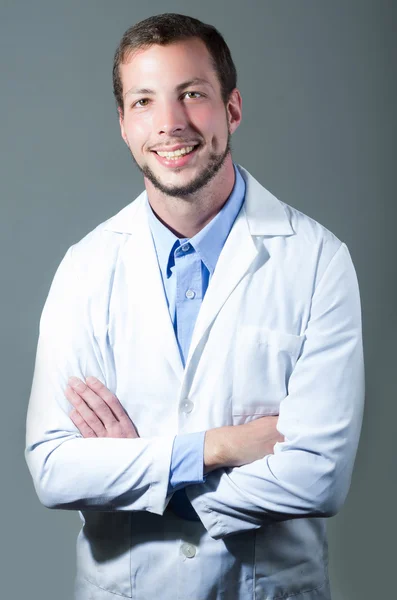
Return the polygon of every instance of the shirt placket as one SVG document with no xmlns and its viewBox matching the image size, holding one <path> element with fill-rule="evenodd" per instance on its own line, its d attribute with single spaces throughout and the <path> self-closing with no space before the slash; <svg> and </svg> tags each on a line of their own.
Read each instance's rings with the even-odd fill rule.
<svg viewBox="0 0 397 600">
<path fill-rule="evenodd" d="M 202 300 L 202 276 L 201 259 L 190 242 L 182 241 L 181 245 L 174 252 L 175 262 L 176 288 L 175 323 L 175 331 L 183 363 L 185 365 L 195 324 L 200 308 Z"/>
</svg>

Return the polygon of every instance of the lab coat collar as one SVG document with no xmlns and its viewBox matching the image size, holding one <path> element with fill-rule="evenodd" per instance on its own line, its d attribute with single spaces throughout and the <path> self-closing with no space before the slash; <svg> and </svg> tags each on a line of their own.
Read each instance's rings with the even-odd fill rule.
<svg viewBox="0 0 397 600">
<path fill-rule="evenodd" d="M 239 170 L 245 181 L 246 185 L 246 197 L 245 208 L 248 225 L 251 235 L 276 236 L 286 236 L 293 235 L 294 233 L 283 204 L 272 194 L 265 188 L 244 168 L 238 165 Z"/>
<path fill-rule="evenodd" d="M 245 169 L 239 165 L 237 166 L 246 184 L 245 212 L 250 233 L 254 236 L 286 236 L 293 235 L 294 233 L 286 212 L 282 203 L 266 189 Z M 111 218 L 104 224 L 104 228 L 114 232 L 130 234 L 134 233 L 136 225 L 134 217 L 140 205 L 144 204 L 147 200 L 147 192 L 143 191 L 136 199 Z"/>
</svg>

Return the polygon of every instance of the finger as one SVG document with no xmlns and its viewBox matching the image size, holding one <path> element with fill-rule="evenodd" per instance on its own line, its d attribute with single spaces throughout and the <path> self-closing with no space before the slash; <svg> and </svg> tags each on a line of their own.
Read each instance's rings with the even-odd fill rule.
<svg viewBox="0 0 397 600">
<path fill-rule="evenodd" d="M 65 394 L 66 397 L 72 405 L 78 412 L 84 420 L 95 433 L 99 437 L 106 437 L 106 429 L 102 422 L 91 408 L 87 404 L 83 398 L 73 389 L 69 386 L 66 387 Z"/>
<path fill-rule="evenodd" d="M 105 401 L 83 381 L 76 377 L 71 377 L 69 380 L 69 384 L 86 403 L 101 421 L 107 430 L 108 429 L 113 426 L 116 419 L 115 415 L 112 412 Z M 105 386 L 103 386 L 106 390 Z"/>
<path fill-rule="evenodd" d="M 74 424 L 80 432 L 84 438 L 90 438 L 97 437 L 95 433 L 92 428 L 88 425 L 80 414 L 75 408 L 68 414 Z"/>
<path fill-rule="evenodd" d="M 117 419 L 117 422 L 108 427 L 108 431 L 113 434 L 115 430 L 119 431 L 119 427 L 121 427 L 121 437 L 131 438 L 135 438 L 139 437 L 138 433 L 131 419 L 116 396 L 99 380 L 95 377 L 91 376 L 86 378 L 86 384 L 102 398 L 106 402 L 110 409 Z"/>
<path fill-rule="evenodd" d="M 86 378 L 86 384 L 99 396 L 104 400 L 111 411 L 114 415 L 119 420 L 125 419 L 126 417 L 130 420 L 128 415 L 118 399 L 101 381 L 94 377 L 90 376 L 91 377 Z"/>
<path fill-rule="evenodd" d="M 126 416 L 121 423 L 123 429 L 126 433 L 127 437 L 139 437 L 137 430 L 134 424 L 127 414 Z"/>
</svg>

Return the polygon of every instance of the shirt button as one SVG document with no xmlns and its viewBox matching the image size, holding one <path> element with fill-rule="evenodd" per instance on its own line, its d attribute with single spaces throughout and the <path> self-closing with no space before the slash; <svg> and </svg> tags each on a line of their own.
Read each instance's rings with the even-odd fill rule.
<svg viewBox="0 0 397 600">
<path fill-rule="evenodd" d="M 194 557 L 196 553 L 196 549 L 194 545 L 186 543 L 183 543 L 181 547 L 182 554 L 187 558 L 192 558 Z"/>
<path fill-rule="evenodd" d="M 181 249 L 183 252 L 187 252 L 190 248 L 190 244 L 188 243 L 181 245 Z"/>
<path fill-rule="evenodd" d="M 194 407 L 194 403 L 188 399 L 185 399 L 182 404 L 182 411 L 187 414 L 188 414 L 192 411 Z"/>
<path fill-rule="evenodd" d="M 195 297 L 196 293 L 192 290 L 188 289 L 190 290 L 187 290 L 185 294 L 186 298 L 191 299 L 193 299 Z"/>
</svg>

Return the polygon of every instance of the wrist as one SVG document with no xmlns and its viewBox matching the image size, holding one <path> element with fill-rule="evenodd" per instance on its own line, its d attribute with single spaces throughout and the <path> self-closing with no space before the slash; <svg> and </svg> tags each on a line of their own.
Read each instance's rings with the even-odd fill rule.
<svg viewBox="0 0 397 600">
<path fill-rule="evenodd" d="M 205 474 L 222 467 L 227 466 L 228 461 L 227 452 L 227 447 L 225 443 L 225 430 L 231 428 L 227 426 L 216 428 L 205 431 L 204 448 L 204 474 Z"/>
</svg>

